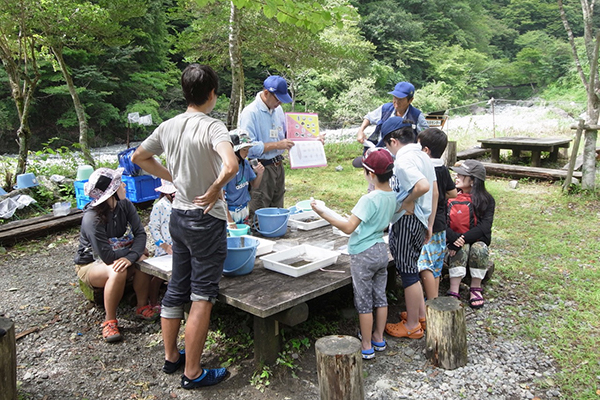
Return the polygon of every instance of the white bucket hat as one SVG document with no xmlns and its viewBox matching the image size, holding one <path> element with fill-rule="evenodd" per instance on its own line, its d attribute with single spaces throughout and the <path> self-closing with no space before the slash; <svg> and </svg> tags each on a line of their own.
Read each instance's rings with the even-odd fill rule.
<svg viewBox="0 0 600 400">
<path fill-rule="evenodd" d="M 173 183 L 163 179 L 161 179 L 161 186 L 156 188 L 155 187 L 155 191 L 167 194 L 172 194 L 176 192 L 177 190 Z"/>
<path fill-rule="evenodd" d="M 90 203 L 91 206 L 95 206 L 102 203 L 115 194 L 121 185 L 122 182 L 121 177 L 124 170 L 123 168 L 118 168 L 115 170 L 103 167 L 95 170 L 90 176 L 88 182 L 85 183 L 84 190 L 85 195 L 93 199 Z"/>
<path fill-rule="evenodd" d="M 248 132 L 244 130 L 235 130 L 230 132 L 230 137 L 234 146 L 234 153 L 244 148 L 254 147 L 257 143 L 253 142 Z"/>
</svg>

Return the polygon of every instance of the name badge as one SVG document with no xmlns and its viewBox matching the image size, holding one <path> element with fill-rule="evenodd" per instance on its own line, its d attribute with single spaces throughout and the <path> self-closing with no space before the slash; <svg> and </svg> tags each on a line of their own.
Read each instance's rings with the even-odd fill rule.
<svg viewBox="0 0 600 400">
<path fill-rule="evenodd" d="M 270 138 L 278 138 L 278 130 L 275 129 L 271 129 L 270 132 Z"/>
</svg>

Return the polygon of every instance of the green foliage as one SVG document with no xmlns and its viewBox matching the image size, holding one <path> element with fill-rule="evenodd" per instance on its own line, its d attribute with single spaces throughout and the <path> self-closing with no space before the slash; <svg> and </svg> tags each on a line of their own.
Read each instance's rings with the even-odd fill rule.
<svg viewBox="0 0 600 400">
<path fill-rule="evenodd" d="M 252 378 L 250 380 L 250 384 L 254 387 L 261 392 L 264 392 L 266 388 L 270 385 L 270 381 L 273 375 L 271 369 L 267 366 L 263 366 L 262 369 L 257 369 L 259 370 L 254 371 Z"/>
</svg>

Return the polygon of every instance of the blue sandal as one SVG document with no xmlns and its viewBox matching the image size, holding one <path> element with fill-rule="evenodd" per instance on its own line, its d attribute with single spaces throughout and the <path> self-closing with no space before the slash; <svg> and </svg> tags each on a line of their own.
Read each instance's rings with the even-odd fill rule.
<svg viewBox="0 0 600 400">
<path fill-rule="evenodd" d="M 374 351 L 376 351 L 380 352 L 386 350 L 387 344 L 387 343 L 385 339 L 381 342 L 379 342 L 371 341 Z"/>
<path fill-rule="evenodd" d="M 366 360 L 375 358 L 375 352 L 373 348 L 366 350 L 362 350 L 362 358 Z"/>
</svg>

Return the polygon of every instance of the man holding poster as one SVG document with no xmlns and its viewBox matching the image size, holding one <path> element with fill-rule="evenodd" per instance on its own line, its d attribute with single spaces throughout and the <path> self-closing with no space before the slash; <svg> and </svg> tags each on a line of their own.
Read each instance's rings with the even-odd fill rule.
<svg viewBox="0 0 600 400">
<path fill-rule="evenodd" d="M 285 182 L 284 168 L 282 164 L 283 153 L 294 146 L 294 142 L 286 138 L 286 130 L 285 115 L 281 106 L 282 103 L 291 103 L 292 99 L 288 92 L 286 80 L 279 75 L 271 75 L 264 82 L 264 89 L 256 95 L 256 99 L 243 109 L 239 119 L 238 128 L 248 131 L 255 145 L 249 149 L 248 158 L 259 160 L 265 168 L 262 180 L 259 187 L 251 189 L 251 199 L 249 206 L 251 216 L 258 209 L 269 207 L 283 208 L 284 204 Z"/>
</svg>

